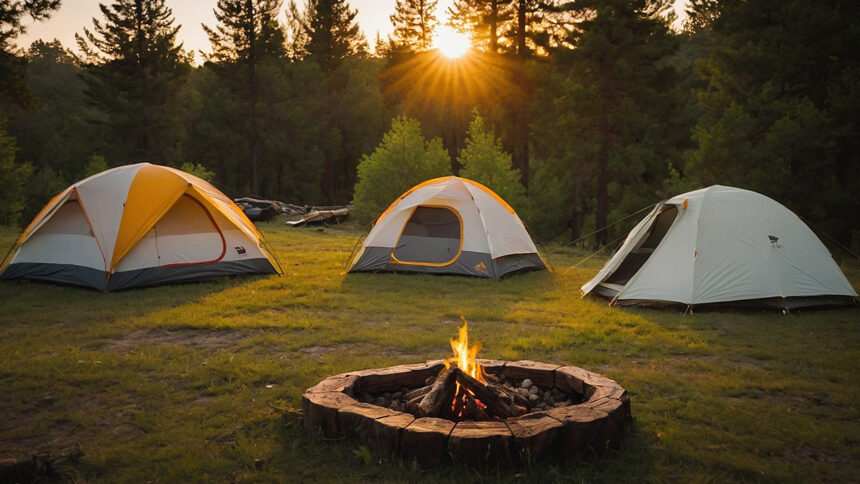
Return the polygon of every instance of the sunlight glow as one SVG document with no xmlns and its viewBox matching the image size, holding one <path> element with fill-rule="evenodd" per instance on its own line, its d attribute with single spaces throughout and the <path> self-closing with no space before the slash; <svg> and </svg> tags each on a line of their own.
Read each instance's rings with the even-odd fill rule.
<svg viewBox="0 0 860 484">
<path fill-rule="evenodd" d="M 447 26 L 443 26 L 433 41 L 433 47 L 437 49 L 444 56 L 450 58 L 459 58 L 466 54 L 471 49 L 471 42 L 468 36 L 458 32 Z"/>
</svg>

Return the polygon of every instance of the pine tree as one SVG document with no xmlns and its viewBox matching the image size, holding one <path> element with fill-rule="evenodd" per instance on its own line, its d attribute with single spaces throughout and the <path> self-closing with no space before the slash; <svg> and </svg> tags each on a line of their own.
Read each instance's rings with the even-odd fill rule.
<svg viewBox="0 0 860 484">
<path fill-rule="evenodd" d="M 470 33 L 474 45 L 489 52 L 496 53 L 500 51 L 500 33 L 504 24 L 511 20 L 511 0 L 456 0 L 448 10 L 449 25 L 459 31 Z"/>
<path fill-rule="evenodd" d="M 242 101 L 242 112 L 237 114 L 248 122 L 244 134 L 248 142 L 251 168 L 250 189 L 253 194 L 260 194 L 260 169 L 263 146 L 258 108 L 260 101 L 260 82 L 261 64 L 273 59 L 281 59 L 286 56 L 285 33 L 276 19 L 282 5 L 280 0 L 219 0 L 214 11 L 218 25 L 214 28 L 203 26 L 212 46 L 213 53 L 206 58 L 219 66 L 215 72 L 220 74 L 222 81 L 229 85 Z"/>
<path fill-rule="evenodd" d="M 438 0 L 397 0 L 394 14 L 389 17 L 394 28 L 393 37 L 396 43 L 414 51 L 426 51 L 430 49 L 434 34 L 439 24 L 436 14 Z"/>
<path fill-rule="evenodd" d="M 856 2 L 793 0 L 775 3 L 764 0 L 750 0 L 745 2 L 722 2 L 719 16 L 712 23 L 714 45 L 710 56 L 698 66 L 708 85 L 698 93 L 703 112 L 693 133 L 698 146 L 689 159 L 685 172 L 703 184 L 729 184 L 758 191 L 783 203 L 828 233 L 850 243 L 852 218 L 860 208 L 860 131 L 857 114 L 860 110 L 860 98 L 856 90 L 860 61 L 857 48 L 860 38 L 856 20 L 860 17 L 860 4 Z"/>
<path fill-rule="evenodd" d="M 325 73 L 330 73 L 337 69 L 347 57 L 366 53 L 368 49 L 367 42 L 360 30 L 356 20 L 357 11 L 350 8 L 346 0 L 306 0 L 304 9 L 301 13 L 293 0 L 289 8 L 291 23 L 294 27 L 293 36 L 293 45 L 294 56 L 302 59 L 307 58 L 318 63 Z"/>
<path fill-rule="evenodd" d="M 677 94 L 672 88 L 676 71 L 665 61 L 677 46 L 664 19 L 656 14 L 660 6 L 648 0 L 580 0 L 569 5 L 583 19 L 565 41 L 572 49 L 561 48 L 556 52 L 561 68 L 547 92 L 550 99 L 543 101 L 542 125 L 536 130 L 543 139 L 538 143 L 544 157 L 561 171 L 554 178 L 570 180 L 571 201 L 589 204 L 588 210 L 593 212 L 596 235 L 595 248 L 607 242 L 606 228 L 611 206 L 624 207 L 646 187 L 655 185 L 664 178 L 669 148 L 665 142 L 673 125 L 668 121 L 676 117 Z M 586 208 L 578 205 L 572 209 L 582 211 L 573 227 L 574 235 L 581 229 Z M 610 194 L 610 186 L 618 187 Z"/>
<path fill-rule="evenodd" d="M 26 32 L 26 26 L 22 23 L 23 17 L 28 16 L 37 21 L 48 18 L 53 11 L 59 8 L 60 0 L 2 0 L 0 4 L 0 99 L 6 98 L 20 105 L 28 106 L 30 99 L 24 78 L 25 61 L 14 52 L 14 47 L 11 43 L 18 35 Z"/>
<path fill-rule="evenodd" d="M 99 4 L 104 20 L 93 19 L 93 30 L 84 29 L 83 34 L 76 34 L 76 39 L 91 74 L 87 93 L 92 102 L 101 110 L 108 128 L 109 146 L 112 152 L 108 161 L 125 163 L 139 161 L 153 161 L 170 162 L 173 147 L 179 142 L 178 135 L 182 132 L 181 125 L 174 112 L 176 97 L 189 70 L 190 57 L 176 40 L 180 26 L 175 26 L 171 9 L 167 7 L 164 0 L 115 0 L 111 5 Z"/>
</svg>

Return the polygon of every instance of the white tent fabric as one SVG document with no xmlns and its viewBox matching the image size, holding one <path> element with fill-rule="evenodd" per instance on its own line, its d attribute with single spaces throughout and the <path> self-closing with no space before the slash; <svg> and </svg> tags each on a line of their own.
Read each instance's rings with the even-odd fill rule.
<svg viewBox="0 0 860 484">
<path fill-rule="evenodd" d="M 493 191 L 471 180 L 450 176 L 427 181 L 412 188 L 395 201 L 378 219 L 363 244 L 351 267 L 350 272 L 371 271 L 399 271 L 466 274 L 497 279 L 510 272 L 546 268 L 537 253 L 537 249 L 515 211 Z M 430 252 L 440 239 L 431 237 L 407 239 L 406 228 L 417 209 L 422 208 L 443 208 L 454 212 L 460 223 L 460 247 L 451 259 L 442 263 L 411 263 L 395 258 L 396 248 L 409 244 L 425 244 L 412 251 Z"/>
<path fill-rule="evenodd" d="M 821 297 L 850 299 L 858 296 L 821 241 L 798 216 L 776 201 L 752 191 L 724 186 L 711 187 L 679 195 L 659 205 L 632 230 L 623 244 L 597 275 L 580 289 L 583 295 L 594 293 L 611 297 L 617 303 L 671 302 L 692 305 L 757 301 L 786 308 L 826 303 Z M 653 250 L 638 250 L 653 232 L 658 215 L 674 207 L 677 213 L 668 230 Z M 624 263 L 630 268 L 638 251 L 648 257 L 628 280 L 612 281 Z"/>
</svg>

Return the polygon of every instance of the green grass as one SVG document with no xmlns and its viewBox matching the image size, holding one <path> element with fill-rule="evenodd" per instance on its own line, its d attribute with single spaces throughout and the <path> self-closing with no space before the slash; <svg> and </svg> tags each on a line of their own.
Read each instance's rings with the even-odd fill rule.
<svg viewBox="0 0 860 484">
<path fill-rule="evenodd" d="M 518 275 L 499 282 L 462 277 L 386 274 L 340 274 L 358 233 L 354 228 L 291 228 L 265 223 L 261 228 L 275 248 L 286 273 L 283 277 L 246 277 L 103 294 L 89 290 L 26 282 L 0 282 L 0 458 L 80 446 L 86 455 L 77 466 L 63 470 L 63 477 L 79 482 L 344 481 L 576 481 L 785 482 L 858 481 L 860 465 L 860 309 L 792 313 L 714 312 L 684 316 L 675 311 L 609 308 L 603 299 L 579 299 L 579 288 L 606 260 L 597 257 L 571 269 L 585 254 L 559 246 L 544 249 L 556 271 Z M 448 356 L 462 314 L 469 322 L 471 339 L 483 343 L 482 358 L 531 359 L 576 365 L 608 375 L 630 391 L 635 424 L 624 452 L 597 459 L 489 475 L 453 468 L 423 471 L 384 455 L 371 455 L 348 441 L 327 442 L 301 434 L 300 403 L 303 390 L 329 375 L 352 370 L 417 362 Z M 0 246 L 9 247 L 17 234 L 0 227 Z M 843 268 L 857 288 L 860 266 L 855 262 Z"/>
</svg>

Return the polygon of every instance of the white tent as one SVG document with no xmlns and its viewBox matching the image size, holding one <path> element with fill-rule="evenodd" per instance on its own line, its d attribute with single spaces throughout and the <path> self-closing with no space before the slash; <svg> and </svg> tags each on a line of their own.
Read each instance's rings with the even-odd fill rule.
<svg viewBox="0 0 860 484">
<path fill-rule="evenodd" d="M 535 246 L 514 209 L 489 188 L 468 179 L 450 176 L 424 182 L 407 191 L 379 216 L 354 260 L 350 272 L 371 271 L 398 271 L 470 275 L 498 279 L 509 273 L 517 271 L 546 269 Z"/>
<path fill-rule="evenodd" d="M 612 298 L 611 304 L 633 304 L 667 302 L 691 305 L 730 303 L 734 305 L 753 304 L 786 309 L 810 306 L 853 303 L 857 295 L 820 240 L 795 214 L 774 200 L 752 191 L 722 186 L 712 186 L 677 196 L 656 206 L 630 233 L 622 245 L 597 275 L 581 288 L 583 296 L 590 293 Z"/>
<path fill-rule="evenodd" d="M 25 278 L 85 286 L 105 291 L 180 281 L 196 280 L 221 275 L 251 273 L 277 273 L 275 258 L 263 247 L 260 233 L 237 206 L 228 198 L 206 181 L 177 169 L 146 163 L 140 163 L 107 170 L 72 185 L 48 202 L 17 240 L 18 249 L 9 264 L 0 275 L 4 279 Z"/>
</svg>

